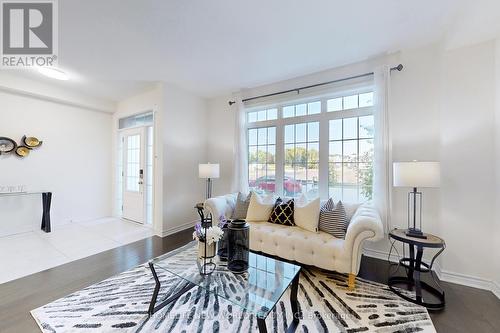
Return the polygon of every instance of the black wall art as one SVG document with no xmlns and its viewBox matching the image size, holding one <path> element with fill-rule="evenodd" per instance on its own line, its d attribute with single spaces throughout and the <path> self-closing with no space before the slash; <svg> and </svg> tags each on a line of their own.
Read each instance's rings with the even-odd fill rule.
<svg viewBox="0 0 500 333">
<path fill-rule="evenodd" d="M 6 137 L 0 137 L 0 155 L 5 155 L 13 153 L 19 157 L 23 158 L 29 155 L 32 149 L 40 147 L 42 143 L 38 138 L 24 135 L 18 145 L 13 139 Z"/>
</svg>

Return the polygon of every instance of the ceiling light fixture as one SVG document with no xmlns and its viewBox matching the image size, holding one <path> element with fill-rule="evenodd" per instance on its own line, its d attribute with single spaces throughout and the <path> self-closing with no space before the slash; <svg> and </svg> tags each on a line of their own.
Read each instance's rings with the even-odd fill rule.
<svg viewBox="0 0 500 333">
<path fill-rule="evenodd" d="M 48 77 L 59 80 L 68 80 L 69 78 L 67 74 L 63 71 L 59 69 L 50 67 L 38 67 L 38 72 Z"/>
</svg>

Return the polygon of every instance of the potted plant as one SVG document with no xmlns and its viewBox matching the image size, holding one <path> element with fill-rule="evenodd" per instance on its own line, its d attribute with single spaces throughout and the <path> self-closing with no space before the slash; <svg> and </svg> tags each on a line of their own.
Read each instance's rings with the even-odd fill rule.
<svg viewBox="0 0 500 333">
<path fill-rule="evenodd" d="M 199 258 L 213 258 L 216 254 L 216 244 L 222 237 L 224 233 L 219 225 L 206 228 L 207 227 L 202 227 L 201 223 L 197 223 L 194 228 L 193 239 L 198 240 L 198 252 Z"/>
</svg>

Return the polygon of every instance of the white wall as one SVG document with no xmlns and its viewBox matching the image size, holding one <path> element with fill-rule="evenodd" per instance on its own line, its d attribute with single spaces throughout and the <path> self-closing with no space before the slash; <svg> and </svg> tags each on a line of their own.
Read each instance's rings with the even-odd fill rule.
<svg viewBox="0 0 500 333">
<path fill-rule="evenodd" d="M 163 154 L 163 235 L 171 234 L 193 226 L 199 219 L 193 206 L 198 202 L 203 201 L 205 193 L 205 185 L 204 180 L 198 178 L 198 164 L 207 162 L 207 129 L 206 100 L 170 84 L 164 84 L 164 112 L 162 122 Z"/>
<path fill-rule="evenodd" d="M 26 184 L 30 190 L 44 190 L 53 192 L 52 211 L 51 217 L 53 225 L 63 224 L 68 222 L 92 219 L 111 215 L 111 181 L 109 175 L 111 171 L 111 114 L 86 109 L 18 94 L 10 92 L 0 91 L 0 136 L 7 136 L 19 141 L 24 134 L 35 136 L 43 140 L 43 144 L 39 149 L 33 150 L 29 156 L 23 159 L 10 155 L 0 156 L 0 184 Z M 3 227 L 13 231 L 23 231 L 35 224 L 37 229 L 40 222 L 41 204 L 40 196 L 21 198 L 0 198 L 0 220 Z"/>
<path fill-rule="evenodd" d="M 212 196 L 222 195 L 231 191 L 231 186 L 232 174 L 234 166 L 233 151 L 234 145 L 236 113 L 236 105 L 229 106 L 228 101 L 233 99 L 231 95 L 228 95 L 213 99 L 208 100 L 208 115 L 207 124 L 209 129 L 207 134 L 208 154 L 208 163 L 220 163 L 220 178 L 213 181 Z"/>
<path fill-rule="evenodd" d="M 495 128 L 500 129 L 500 38 L 496 40 L 495 47 L 495 79 L 496 83 L 495 96 Z M 497 264 L 496 265 L 495 279 L 494 279 L 496 295 L 500 298 L 500 221 L 500 209 L 495 209 L 496 235 L 493 242 L 496 246 L 492 253 L 496 254 L 496 259 L 492 261 Z M 496 188 L 496 201 L 495 206 L 500 208 L 500 168 L 497 166 L 500 166 L 500 131 L 496 129 L 495 134 L 495 148 L 496 170 L 495 168 L 496 176 L 495 186 Z"/>
<path fill-rule="evenodd" d="M 495 178 L 494 129 L 495 111 L 494 42 L 489 42 L 445 52 L 444 56 L 442 124 L 441 129 L 441 161 L 443 170 L 442 175 L 441 200 L 441 226 L 448 245 L 442 261 L 444 271 L 454 272 L 489 280 L 494 278 L 493 265 L 487 264 L 488 258 L 496 262 L 500 259 L 497 252 L 496 261 L 494 254 L 495 206 Z"/>
<path fill-rule="evenodd" d="M 393 65 L 400 63 L 406 68 L 401 72 L 393 72 L 391 88 L 391 112 L 390 119 L 394 161 L 417 160 L 441 160 L 443 183 L 441 189 L 424 189 L 424 209 L 423 226 L 425 230 L 442 236 L 447 241 L 447 248 L 439 263 L 443 278 L 489 289 L 493 280 L 500 280 L 500 263 L 499 213 L 495 212 L 495 198 L 500 205 L 500 197 L 496 197 L 500 191 L 493 181 L 495 174 L 494 140 L 495 100 L 495 51 L 493 41 L 453 50 L 445 50 L 439 43 L 416 49 L 404 50 L 394 55 L 274 84 L 244 91 L 245 96 L 261 94 L 370 71 L 381 62 Z M 232 144 L 234 129 L 234 107 L 230 108 L 226 104 L 231 96 L 224 96 L 209 101 L 209 156 L 227 166 L 232 166 Z M 393 188 L 393 226 L 406 227 L 406 189 Z M 367 243 L 365 247 L 370 255 L 385 256 L 389 248 L 387 239 L 377 243 Z M 217 194 L 229 191 L 231 172 L 226 170 L 216 184 Z M 222 133 L 212 128 L 231 129 Z M 500 175 L 496 180 L 500 186 Z"/>
</svg>

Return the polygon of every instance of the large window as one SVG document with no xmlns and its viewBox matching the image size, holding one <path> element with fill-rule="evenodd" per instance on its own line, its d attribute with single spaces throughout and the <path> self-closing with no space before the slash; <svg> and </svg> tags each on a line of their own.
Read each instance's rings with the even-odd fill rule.
<svg viewBox="0 0 500 333">
<path fill-rule="evenodd" d="M 267 193 L 272 192 L 276 192 L 276 172 L 276 127 L 262 127 L 262 128 L 248 129 L 248 158 L 249 168 L 248 172 L 249 178 L 249 187 L 254 190 Z"/>
<path fill-rule="evenodd" d="M 248 169 L 250 189 L 263 193 L 273 192 L 279 195 L 294 196 L 305 194 L 309 197 L 324 197 L 331 196 L 338 200 L 350 202 L 364 201 L 372 198 L 374 120 L 373 119 L 373 92 L 365 89 L 355 92 L 306 100 L 295 103 L 285 103 L 262 108 L 251 108 L 247 114 L 248 126 Z"/>
</svg>

